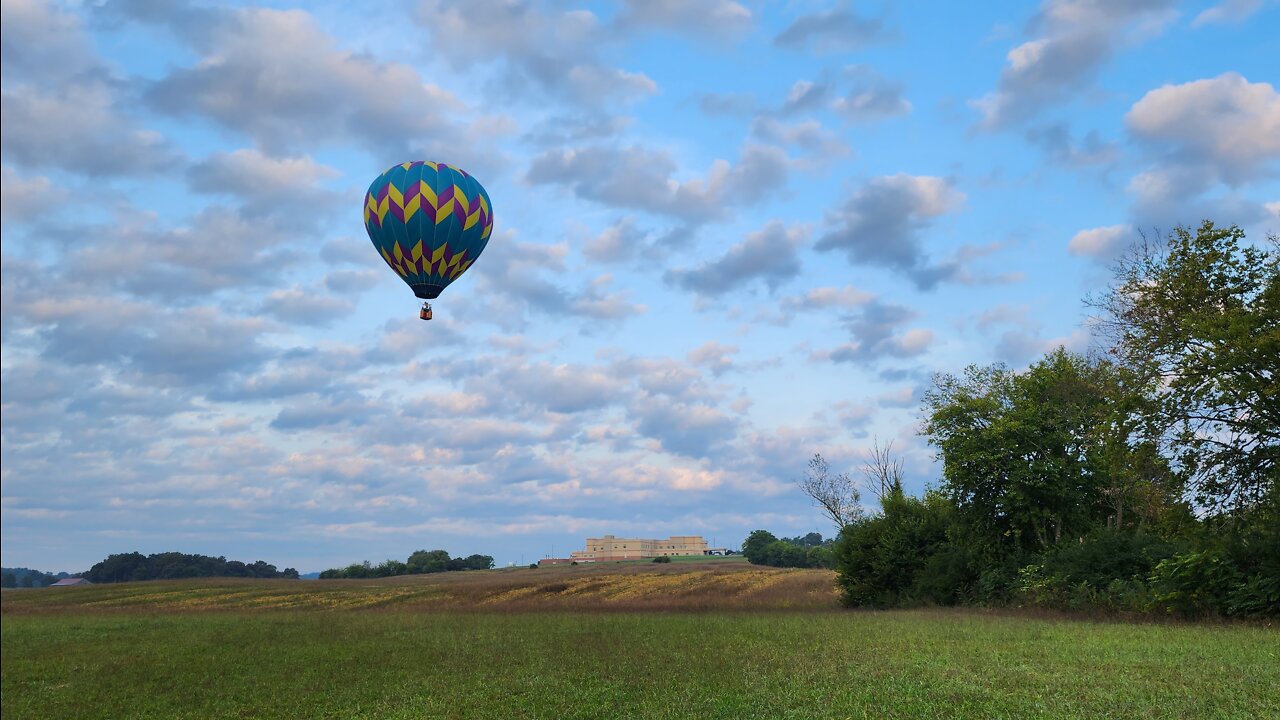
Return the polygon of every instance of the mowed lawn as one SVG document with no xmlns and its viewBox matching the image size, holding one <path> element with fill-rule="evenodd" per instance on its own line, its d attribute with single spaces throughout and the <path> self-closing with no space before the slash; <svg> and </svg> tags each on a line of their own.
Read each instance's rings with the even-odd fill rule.
<svg viewBox="0 0 1280 720">
<path fill-rule="evenodd" d="M 4 592 L 1 714 L 6 718 L 690 718 L 1079 717 L 1280 718 L 1280 631 L 1261 626 L 1104 623 L 956 610 L 872 612 L 796 608 L 775 591 L 769 596 L 791 610 L 750 607 L 675 609 L 616 608 L 614 612 L 492 604 L 480 611 L 395 604 L 359 609 L 190 609 L 161 603 L 91 604 L 132 587 L 134 596 L 165 596 L 155 588 L 178 585 L 143 583 L 102 589 Z M 333 592 L 337 584 L 297 583 L 300 592 Z M 239 585 L 194 584 L 199 591 Z"/>
</svg>

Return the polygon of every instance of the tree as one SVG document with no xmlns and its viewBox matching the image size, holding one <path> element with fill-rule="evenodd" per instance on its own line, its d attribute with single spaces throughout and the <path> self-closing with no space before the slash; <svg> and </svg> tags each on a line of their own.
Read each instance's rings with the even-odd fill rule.
<svg viewBox="0 0 1280 720">
<path fill-rule="evenodd" d="M 16 575 L 12 572 L 5 572 L 0 580 L 0 587 L 9 588 L 13 588 L 17 587 L 17 582 Z"/>
<path fill-rule="evenodd" d="M 1151 380 L 1155 400 L 1143 409 L 1150 433 L 1170 452 L 1191 481 L 1198 502 L 1214 509 L 1258 503 L 1280 480 L 1280 338 L 1280 247 L 1272 235 L 1271 250 L 1243 245 L 1245 234 L 1239 227 L 1219 228 L 1207 220 L 1195 232 L 1179 227 L 1165 239 L 1145 239 L 1118 263 L 1112 287 L 1088 303 L 1102 312 L 1099 325 L 1113 341 L 1109 352 L 1121 363 Z"/>
<path fill-rule="evenodd" d="M 892 494 L 902 492 L 903 466 L 901 458 L 895 458 L 892 453 L 893 442 L 889 441 L 882 448 L 878 441 L 873 441 L 870 458 L 864 462 L 861 468 L 868 487 L 880 502 Z"/>
<path fill-rule="evenodd" d="M 776 536 L 766 530 L 756 530 L 750 534 L 743 544 L 743 554 L 751 564 L 766 564 L 766 550 L 772 543 L 777 542 Z"/>
<path fill-rule="evenodd" d="M 411 574 L 442 572 L 447 571 L 450 557 L 447 551 L 441 550 L 428 551 L 419 549 L 410 555 L 407 562 L 408 570 Z"/>
<path fill-rule="evenodd" d="M 464 558 L 464 563 L 465 569 L 472 570 L 482 570 L 493 569 L 495 562 L 491 556 L 479 554 L 474 554 Z"/>
<path fill-rule="evenodd" d="M 807 548 L 820 546 L 831 543 L 829 541 L 825 541 L 820 533 L 816 532 L 810 532 L 805 535 L 792 538 L 784 537 L 780 541 Z"/>
<path fill-rule="evenodd" d="M 388 559 L 373 568 L 370 574 L 374 577 L 391 577 L 408 574 L 407 563 L 393 559 Z"/>
<path fill-rule="evenodd" d="M 947 375 L 935 376 L 935 388 L 925 394 L 927 416 L 924 432 L 943 460 L 944 491 L 956 505 L 960 521 L 973 533 L 973 540 L 1000 557 L 1025 550 L 1041 551 L 1067 537 L 1081 537 L 1104 518 L 1115 499 L 1108 497 L 1108 488 L 1118 487 L 1113 475 L 1119 467 L 1135 473 L 1151 467 L 1154 475 L 1136 478 L 1158 489 L 1171 480 L 1154 461 L 1140 462 L 1148 450 L 1128 437 L 1127 424 L 1117 419 L 1116 413 L 1135 404 L 1132 395 L 1141 391 L 1127 384 L 1128 373 L 1112 363 L 1071 354 L 1059 348 L 1021 374 L 1002 366 L 968 367 L 963 378 Z"/>
<path fill-rule="evenodd" d="M 837 532 L 861 517 L 860 494 L 855 483 L 848 473 L 832 474 L 827 461 L 818 453 L 809 461 L 806 473 L 797 483 L 798 487 L 819 506 L 836 527 Z"/>
</svg>

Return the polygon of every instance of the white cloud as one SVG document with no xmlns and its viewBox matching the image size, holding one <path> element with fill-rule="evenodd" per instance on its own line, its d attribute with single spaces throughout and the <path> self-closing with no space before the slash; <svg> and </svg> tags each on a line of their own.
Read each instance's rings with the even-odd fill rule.
<svg viewBox="0 0 1280 720">
<path fill-rule="evenodd" d="M 955 188 L 951 180 L 929 176 L 913 176 L 901 173 L 893 176 L 874 178 L 848 196 L 841 206 L 827 213 L 828 231 L 819 238 L 815 246 L 820 251 L 840 250 L 846 253 L 851 263 L 888 267 L 907 274 L 922 288 L 928 288 L 943 280 L 957 279 L 961 266 L 957 263 L 931 264 L 925 256 L 921 235 L 937 217 L 959 210 L 966 196 Z"/>
<path fill-rule="evenodd" d="M 697 38 L 726 34 L 736 34 L 748 29 L 753 19 L 752 12 L 746 7 L 731 0 L 625 0 L 624 9 L 617 23 L 624 28 L 658 28 L 691 35 Z"/>
<path fill-rule="evenodd" d="M 689 269 L 673 269 L 666 274 L 667 281 L 701 294 L 715 296 L 743 287 L 755 280 L 762 280 L 771 291 L 800 274 L 799 249 L 809 236 L 808 226 L 787 226 L 779 221 L 773 221 L 760 230 L 747 235 L 745 239 L 729 248 L 723 256 Z"/>
<path fill-rule="evenodd" d="M 1216 77 L 1177 85 L 1166 85 L 1149 92 L 1125 114 L 1125 123 L 1134 136 L 1153 147 L 1170 162 L 1192 164 L 1213 172 L 1217 178 L 1230 185 L 1238 185 L 1273 171 L 1275 161 L 1280 158 L 1280 95 L 1271 84 L 1264 82 L 1251 83 L 1238 73 L 1228 72 Z"/>
<path fill-rule="evenodd" d="M 595 145 L 587 147 L 551 150 L 533 159 L 525 178 L 533 184 L 555 184 L 569 187 L 577 196 L 622 209 L 641 210 L 698 224 L 721 217 L 730 205 L 758 200 L 785 185 L 789 160 L 781 150 L 767 146 L 747 145 L 736 165 L 720 160 L 714 162 L 705 177 L 680 181 L 673 178 L 679 167 L 669 153 L 637 145 L 622 148 Z"/>
<path fill-rule="evenodd" d="M 1106 260 L 1113 257 L 1128 238 L 1134 234 L 1134 229 L 1127 225 L 1115 225 L 1083 230 L 1075 234 L 1068 244 L 1068 250 L 1073 255 L 1090 257 L 1096 260 Z"/>
<path fill-rule="evenodd" d="M 22 220 L 26 220 L 37 217 L 44 211 L 57 204 L 57 198 L 53 191 L 53 185 L 47 177 L 39 176 L 28 178 L 19 177 L 15 170 L 5 164 L 0 170 L 0 213 L 4 217 Z"/>
<path fill-rule="evenodd" d="M 1205 25 L 1219 23 L 1239 23 L 1250 17 L 1263 6 L 1263 0 L 1224 0 L 1224 1 L 1200 12 L 1192 22 L 1192 27 L 1201 27 Z"/>
<path fill-rule="evenodd" d="M 1096 76 L 1129 37 L 1125 34 L 1136 29 L 1152 34 L 1171 17 L 1172 0 L 1136 0 L 1132 2 L 1097 2 L 1093 0 L 1045 0 L 1032 24 L 1038 36 L 1010 50 L 996 90 L 969 103 L 983 115 L 981 126 L 988 129 L 998 129 L 1029 118 L 1091 86 Z"/>
<path fill-rule="evenodd" d="M 198 29 L 186 28 L 187 37 L 201 56 L 194 66 L 176 69 L 152 86 L 146 95 L 153 107 L 176 116 L 199 115 L 252 137 L 263 149 L 274 154 L 291 153 L 303 147 L 315 148 L 323 144 L 344 144 L 354 139 L 383 153 L 399 157 L 427 151 L 429 156 L 444 156 L 469 168 L 488 160 L 480 151 L 485 145 L 467 139 L 503 127 L 476 117 L 469 125 L 458 121 L 469 112 L 452 94 L 424 80 L 413 66 L 400 62 L 381 62 L 369 56 L 346 51 L 304 11 L 248 8 L 221 11 L 209 25 Z"/>
<path fill-rule="evenodd" d="M 595 105 L 615 100 L 634 101 L 657 92 L 657 84 L 645 74 L 607 66 L 598 58 L 596 50 L 609 39 L 597 16 L 588 10 L 544 10 L 524 0 L 478 0 L 463 4 L 424 0 L 419 3 L 417 16 L 446 60 L 455 67 L 464 69 L 500 61 L 503 73 L 503 84 L 508 92 L 523 93 L 536 90 L 586 105 Z M 661 7 L 644 16 L 646 20 L 660 21 L 668 17 Z"/>
<path fill-rule="evenodd" d="M 774 38 L 774 44 L 780 47 L 795 49 L 809 49 L 818 54 L 827 54 L 855 52 L 873 44 L 885 41 L 895 35 L 885 27 L 883 19 L 860 16 L 847 2 L 840 2 L 833 9 L 800 16 Z"/>
</svg>

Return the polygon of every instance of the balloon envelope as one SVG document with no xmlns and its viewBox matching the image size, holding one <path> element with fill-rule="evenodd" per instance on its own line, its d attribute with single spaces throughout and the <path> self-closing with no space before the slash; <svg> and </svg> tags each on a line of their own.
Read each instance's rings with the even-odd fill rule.
<svg viewBox="0 0 1280 720">
<path fill-rule="evenodd" d="M 372 182 L 365 197 L 363 213 L 365 227 L 372 242 L 384 260 L 420 298 L 433 299 L 471 266 L 486 246 L 493 229 L 493 213 L 489 197 L 479 182 L 459 168 L 431 161 L 412 161 L 391 167 Z"/>
</svg>

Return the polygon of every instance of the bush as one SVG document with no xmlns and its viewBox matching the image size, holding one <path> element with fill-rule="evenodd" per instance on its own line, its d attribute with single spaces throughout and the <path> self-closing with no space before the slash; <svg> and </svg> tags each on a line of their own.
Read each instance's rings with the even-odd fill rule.
<svg viewBox="0 0 1280 720">
<path fill-rule="evenodd" d="M 951 505 L 943 496 L 930 492 L 921 500 L 898 492 L 882 500 L 882 513 L 846 526 L 837 541 L 834 552 L 835 566 L 839 574 L 837 579 L 847 604 L 859 606 L 894 606 L 955 595 L 955 588 L 941 588 L 936 578 L 925 576 L 926 569 L 950 568 L 949 564 L 941 566 L 932 559 L 949 548 L 947 533 L 951 516 Z"/>
<path fill-rule="evenodd" d="M 1160 562 L 1172 556 L 1177 548 L 1171 543 L 1147 534 L 1100 529 L 1075 542 L 1065 542 L 1035 557 L 1034 561 L 1018 569 L 1014 596 L 1019 601 L 1040 606 L 1073 610 L 1096 608 L 1102 609 L 1144 611 L 1152 604 L 1153 598 L 1147 579 Z"/>
<path fill-rule="evenodd" d="M 670 563 L 672 559 L 668 556 L 659 556 L 653 558 L 652 563 Z"/>
<path fill-rule="evenodd" d="M 1155 608 L 1165 612 L 1188 615 L 1227 614 L 1230 595 L 1245 584 L 1239 572 L 1222 551 L 1214 549 L 1184 553 L 1161 561 L 1155 568 L 1150 578 L 1154 594 Z"/>
<path fill-rule="evenodd" d="M 1239 616 L 1249 616 L 1280 615 L 1280 576 L 1258 574 L 1240 584 L 1230 592 L 1227 598 L 1226 610 L 1228 615 Z"/>
</svg>

